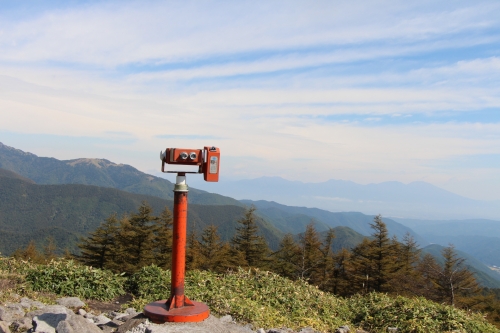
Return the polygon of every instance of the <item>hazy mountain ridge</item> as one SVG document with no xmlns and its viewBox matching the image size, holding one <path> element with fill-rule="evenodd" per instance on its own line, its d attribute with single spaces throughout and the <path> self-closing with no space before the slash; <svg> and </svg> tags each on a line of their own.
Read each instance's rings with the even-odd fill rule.
<svg viewBox="0 0 500 333">
<path fill-rule="evenodd" d="M 397 216 L 408 218 L 430 219 L 475 218 L 500 218 L 500 201 L 483 201 L 466 198 L 427 183 L 419 181 L 406 184 L 394 181 L 363 185 L 351 181 L 337 180 L 331 180 L 319 183 L 305 183 L 297 181 L 290 181 L 277 177 L 261 177 L 261 178 L 232 181 L 221 181 L 216 189 L 218 193 L 242 200 L 261 200 L 272 201 L 291 206 L 315 207 L 331 211 L 341 211 L 345 212 L 354 211 L 370 215 Z M 198 187 L 205 189 L 203 183 L 197 183 Z"/>
<path fill-rule="evenodd" d="M 370 225 L 375 217 L 356 212 L 338 212 L 336 213 L 316 208 L 289 206 L 284 205 L 273 202 L 261 200 L 257 201 L 245 200 L 240 201 L 248 205 L 253 205 L 257 208 L 257 212 L 263 216 L 272 220 L 277 216 L 283 221 L 289 219 L 293 221 L 297 221 L 298 225 L 288 225 L 284 223 L 280 223 L 283 227 L 282 232 L 298 233 L 302 232 L 307 224 L 313 221 L 317 230 L 322 231 L 332 228 L 343 226 L 348 227 L 360 234 L 365 236 L 369 236 L 374 232 Z M 396 235 L 401 241 L 407 232 L 414 237 L 417 242 L 424 246 L 428 244 L 426 240 L 409 228 L 388 218 L 382 217 L 387 226 L 390 236 Z"/>
<path fill-rule="evenodd" d="M 454 244 L 456 248 L 469 254 L 489 265 L 500 266 L 500 221 L 481 219 L 455 220 L 422 220 L 394 218 L 397 221 L 411 228 L 430 242 L 437 243 L 443 245 Z"/>
<path fill-rule="evenodd" d="M 39 184 L 55 185 L 60 184 L 80 184 L 114 188 L 133 193 L 155 196 L 160 198 L 173 199 L 173 184 L 168 180 L 143 173 L 131 166 L 123 164 L 117 164 L 105 159 L 85 158 L 62 161 L 54 158 L 38 156 L 0 143 L 0 168 L 14 172 Z M 242 206 L 237 200 L 217 194 L 209 193 L 190 187 L 190 202 L 200 204 L 233 205 Z"/>
</svg>

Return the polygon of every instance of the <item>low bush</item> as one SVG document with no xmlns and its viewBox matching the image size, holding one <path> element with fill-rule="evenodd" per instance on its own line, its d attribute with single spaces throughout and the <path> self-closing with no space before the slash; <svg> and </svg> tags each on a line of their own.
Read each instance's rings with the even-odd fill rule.
<svg viewBox="0 0 500 333">
<path fill-rule="evenodd" d="M 27 271 L 26 276 L 26 280 L 34 291 L 46 291 L 55 293 L 61 295 L 79 297 L 84 299 L 109 300 L 117 296 L 125 293 L 124 286 L 126 278 L 120 275 L 115 274 L 110 271 L 85 266 L 78 264 L 71 260 L 53 261 L 45 265 L 39 265 Z"/>
<path fill-rule="evenodd" d="M 373 333 L 386 332 L 388 327 L 399 327 L 398 332 L 418 333 L 422 332 L 448 332 L 487 333 L 500 332 L 479 314 L 467 312 L 448 306 L 435 303 L 422 298 L 391 297 L 385 294 L 373 293 L 366 295 L 359 295 L 346 299 L 323 292 L 303 281 L 292 281 L 270 272 L 241 269 L 235 272 L 224 274 L 217 274 L 206 271 L 189 271 L 186 275 L 186 294 L 190 299 L 206 303 L 214 314 L 219 316 L 229 314 L 238 321 L 252 323 L 256 326 L 269 328 L 285 326 L 296 330 L 309 326 L 324 332 L 334 332 L 339 326 L 346 325 L 363 328 Z M 135 281 L 141 281 L 136 294 L 138 298 L 131 303 L 139 312 L 149 302 L 167 298 L 170 293 L 170 273 L 155 266 L 150 266 L 143 269 L 134 276 Z"/>
<path fill-rule="evenodd" d="M 292 281 L 270 272 L 240 269 L 223 275 L 205 271 L 190 271 L 186 273 L 185 287 L 187 296 L 192 300 L 204 302 L 210 307 L 212 313 L 220 316 L 229 314 L 238 321 L 252 323 L 257 327 L 269 328 L 286 326 L 295 330 L 308 326 L 323 332 L 334 332 L 337 327 L 344 325 L 362 328 L 373 333 L 387 332 L 387 327 L 399 327 L 398 332 L 418 333 L 429 332 L 499 333 L 498 329 L 491 325 L 479 314 L 465 311 L 432 302 L 422 298 L 391 297 L 385 294 L 375 293 L 344 298 L 334 296 L 308 284 L 304 281 Z M 67 296 L 76 296 L 86 299 L 108 300 L 120 294 L 124 294 L 126 289 L 134 294 L 136 298 L 130 304 L 140 312 L 147 303 L 168 298 L 170 291 L 170 272 L 153 265 L 143 268 L 128 278 L 107 271 L 79 265 L 71 261 L 54 261 L 46 265 L 39 265 L 24 269 L 16 262 L 0 263 L 2 271 L 16 272 L 26 270 L 26 280 L 29 286 L 35 290 L 52 292 Z"/>
</svg>

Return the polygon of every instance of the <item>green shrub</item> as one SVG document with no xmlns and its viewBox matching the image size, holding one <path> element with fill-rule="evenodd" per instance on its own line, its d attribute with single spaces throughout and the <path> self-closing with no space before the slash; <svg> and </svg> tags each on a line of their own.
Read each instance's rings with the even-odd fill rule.
<svg viewBox="0 0 500 333">
<path fill-rule="evenodd" d="M 152 266 L 143 267 L 131 276 L 130 277 L 127 283 L 127 290 L 134 294 L 135 296 L 153 301 L 169 298 L 170 292 L 170 288 L 171 274 L 169 270 L 164 270 L 155 265 L 150 265 Z"/>
<path fill-rule="evenodd" d="M 252 323 L 256 326 L 268 328 L 285 326 L 296 330 L 309 326 L 323 332 L 334 332 L 337 327 L 344 325 L 363 328 L 373 333 L 387 332 L 387 327 L 398 327 L 400 332 L 412 333 L 429 332 L 450 332 L 489 333 L 500 332 L 480 315 L 429 301 L 423 298 L 392 297 L 385 294 L 373 293 L 363 296 L 359 295 L 349 298 L 336 297 L 302 281 L 292 281 L 273 273 L 256 270 L 240 270 L 225 274 L 217 274 L 206 271 L 190 271 L 186 273 L 186 296 L 193 300 L 206 303 L 210 308 L 212 313 L 220 316 L 228 314 L 240 322 Z M 130 304 L 140 311 L 148 302 L 169 298 L 171 273 L 153 265 L 141 269 L 130 277 L 126 283 L 124 277 L 105 271 L 75 264 L 73 261 L 55 261 L 45 265 L 39 265 L 27 269 L 26 279 L 34 290 L 54 292 L 61 295 L 107 300 L 124 293 L 124 284 L 136 297 Z M 2 269 L 22 270 L 18 262 L 1 262 Z"/>
<path fill-rule="evenodd" d="M 486 322 L 481 315 L 467 312 L 448 306 L 442 305 L 420 298 L 391 297 L 385 294 L 373 293 L 363 296 L 359 295 L 346 299 L 323 292 L 303 281 L 292 281 L 270 272 L 241 269 L 235 272 L 224 274 L 217 274 L 206 271 L 190 271 L 186 273 L 186 295 L 192 300 L 204 302 L 208 305 L 212 313 L 220 316 L 228 314 L 239 321 L 252 323 L 256 326 L 269 328 L 286 326 L 295 330 L 309 326 L 324 332 L 334 332 L 340 325 L 348 325 L 352 327 L 361 327 L 373 333 L 387 332 L 387 327 L 398 327 L 400 332 L 414 333 L 425 332 L 453 332 L 486 333 L 499 332 L 496 328 Z M 170 273 L 155 266 L 148 266 L 131 277 L 137 298 L 130 304 L 140 311 L 149 302 L 167 298 L 170 293 Z"/>
<path fill-rule="evenodd" d="M 85 299 L 108 300 L 125 293 L 124 284 L 126 279 L 122 276 L 115 274 L 110 271 L 94 268 L 77 264 L 71 260 L 66 261 L 52 261 L 45 265 L 37 265 L 35 268 L 29 269 L 26 275 L 26 280 L 34 291 L 45 291 L 67 296 L 75 296 Z"/>
<path fill-rule="evenodd" d="M 408 298 L 399 296 L 395 297 L 391 297 L 385 294 L 377 293 L 371 293 L 364 296 L 357 295 L 350 298 L 348 303 L 353 315 L 352 321 L 357 323 L 365 329 L 376 332 L 387 332 L 387 327 L 398 327 L 400 332 L 410 332 L 414 333 L 427 332 L 462 332 L 472 333 L 499 332 L 496 328 L 486 322 L 480 314 L 468 312 L 449 306 L 436 303 L 420 297 Z"/>
</svg>

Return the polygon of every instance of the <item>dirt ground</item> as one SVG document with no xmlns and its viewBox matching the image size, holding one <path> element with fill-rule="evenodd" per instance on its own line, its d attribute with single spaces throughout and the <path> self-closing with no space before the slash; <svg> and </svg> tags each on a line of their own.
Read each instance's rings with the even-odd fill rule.
<svg viewBox="0 0 500 333">
<path fill-rule="evenodd" d="M 133 298 L 131 294 L 126 294 L 117 297 L 111 301 L 104 302 L 95 300 L 84 300 L 84 301 L 93 313 L 104 313 L 114 311 L 120 311 L 123 304 L 130 302 Z"/>
</svg>

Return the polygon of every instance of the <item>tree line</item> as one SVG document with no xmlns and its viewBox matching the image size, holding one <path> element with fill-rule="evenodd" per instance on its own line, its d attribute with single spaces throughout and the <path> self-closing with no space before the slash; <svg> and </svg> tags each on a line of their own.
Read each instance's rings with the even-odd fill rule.
<svg viewBox="0 0 500 333">
<path fill-rule="evenodd" d="M 414 239 L 408 233 L 400 242 L 395 236 L 390 239 L 387 228 L 380 215 L 376 216 L 371 224 L 372 234 L 352 249 L 343 248 L 335 253 L 331 247 L 335 240 L 335 231 L 331 229 L 324 233 L 319 233 L 312 222 L 307 226 L 305 232 L 299 235 L 285 234 L 276 251 L 272 251 L 259 232 L 255 216 L 255 208 L 251 206 L 239 220 L 234 237 L 228 242 L 222 241 L 216 226 L 208 226 L 199 235 L 193 231 L 187 236 L 186 269 L 209 270 L 222 273 L 240 266 L 272 271 L 291 279 L 303 279 L 323 290 L 341 296 L 350 296 L 358 293 L 381 292 L 409 296 L 421 296 L 434 301 L 464 308 L 488 310 L 498 317 L 500 306 L 494 294 L 497 290 L 489 291 L 480 288 L 472 272 L 468 270 L 463 259 L 458 256 L 453 246 L 445 247 L 442 252 L 444 262 L 440 264 L 429 254 L 423 255 Z M 143 267 L 153 264 L 165 269 L 171 268 L 173 221 L 171 212 L 166 206 L 159 216 L 154 216 L 152 208 L 144 201 L 137 211 L 119 218 L 115 215 L 111 215 L 87 237 L 80 240 L 79 247 L 82 253 L 73 256 L 85 265 L 131 274 Z M 25 257 L 33 255 L 33 245 L 15 252 L 14 256 Z M 53 244 L 49 244 L 43 252 L 53 256 Z"/>
</svg>

